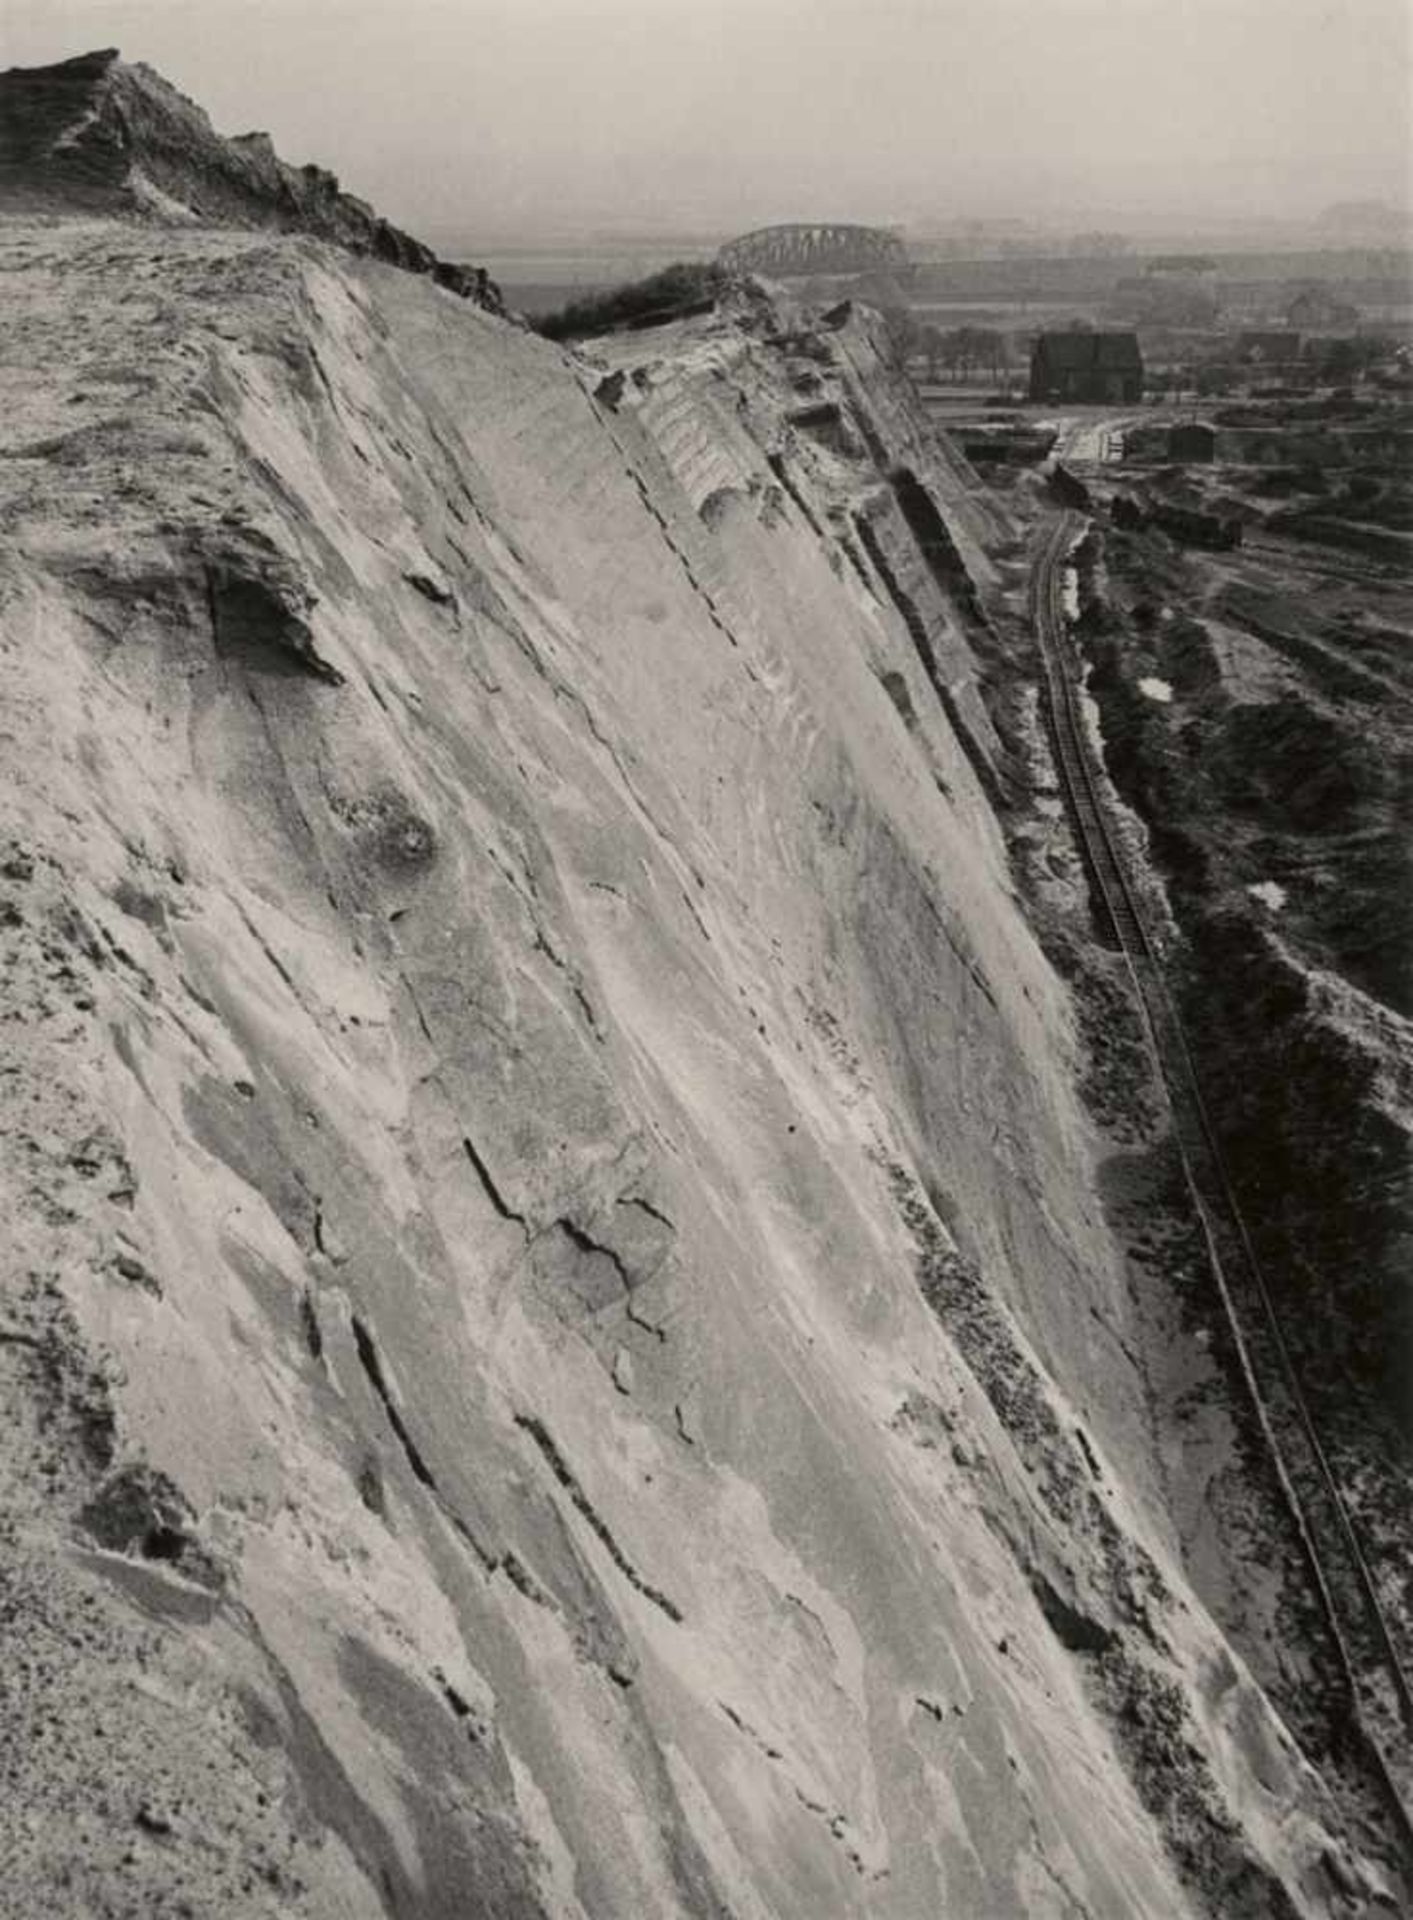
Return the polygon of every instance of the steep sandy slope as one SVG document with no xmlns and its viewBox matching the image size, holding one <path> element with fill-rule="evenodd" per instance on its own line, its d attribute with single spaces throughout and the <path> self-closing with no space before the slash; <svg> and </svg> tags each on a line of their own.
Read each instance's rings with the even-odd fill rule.
<svg viewBox="0 0 1413 1920">
<path fill-rule="evenodd" d="M 810 333 L 766 302 L 571 358 L 421 281 L 302 241 L 75 223 L 6 229 L 0 604 L 5 685 L 0 1008 L 5 1202 L 0 1351 L 5 1426 L 4 1911 L 22 1913 L 1106 1916 L 1369 1911 L 1380 1881 L 1348 1856 L 1316 1779 L 1189 1591 L 1176 1561 L 1119 1265 L 1099 1214 L 1068 999 L 1021 918 L 991 800 L 1011 776 L 981 699 L 989 588 L 956 572 L 973 528 L 935 512 L 947 484 L 857 315 Z"/>
</svg>

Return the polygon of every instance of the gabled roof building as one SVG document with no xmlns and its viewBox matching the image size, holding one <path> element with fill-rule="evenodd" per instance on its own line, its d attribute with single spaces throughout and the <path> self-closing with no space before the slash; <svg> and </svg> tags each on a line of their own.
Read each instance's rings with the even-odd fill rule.
<svg viewBox="0 0 1413 1920">
<path fill-rule="evenodd" d="M 1143 363 L 1136 333 L 1130 332 L 1077 330 L 1041 333 L 1031 350 L 1030 399 L 1038 401 L 1058 400 L 1102 404 L 1111 402 L 1130 403 L 1141 400 L 1143 385 Z"/>
</svg>

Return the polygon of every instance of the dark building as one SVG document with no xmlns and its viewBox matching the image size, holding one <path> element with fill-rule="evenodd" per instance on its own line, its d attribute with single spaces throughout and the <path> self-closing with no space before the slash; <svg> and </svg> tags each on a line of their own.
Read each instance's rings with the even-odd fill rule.
<svg viewBox="0 0 1413 1920">
<path fill-rule="evenodd" d="M 1040 401 L 1056 400 L 1093 403 L 1136 402 L 1142 397 L 1143 367 L 1137 336 L 1132 332 L 1070 331 L 1042 333 L 1031 350 L 1030 399 Z"/>
<path fill-rule="evenodd" d="M 1175 461 L 1194 462 L 1210 462 L 1216 458 L 1216 431 L 1213 426 L 1201 421 L 1188 421 L 1175 424 L 1169 432 L 1168 445 L 1169 458 Z"/>
</svg>

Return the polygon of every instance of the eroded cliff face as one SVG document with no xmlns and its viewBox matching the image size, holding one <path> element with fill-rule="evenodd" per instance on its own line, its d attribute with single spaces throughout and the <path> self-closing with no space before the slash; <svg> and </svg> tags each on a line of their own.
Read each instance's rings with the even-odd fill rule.
<svg viewBox="0 0 1413 1920">
<path fill-rule="evenodd" d="M 1027 928 L 996 815 L 1019 771 L 983 695 L 1010 641 L 994 557 L 1011 539 L 913 417 L 859 312 L 813 327 L 757 292 L 719 315 L 565 354 L 420 280 L 303 240 L 76 222 L 7 229 L 0 613 L 6 695 L 0 997 L 7 1244 L 0 1259 L 5 1505 L 7 1911 L 355 1915 L 1165 1915 L 1368 1910 L 1386 1882 L 1350 1856 L 1334 1804 L 1187 1584 L 1149 1412 L 1140 1327 L 1100 1208 L 1070 997 Z"/>
</svg>

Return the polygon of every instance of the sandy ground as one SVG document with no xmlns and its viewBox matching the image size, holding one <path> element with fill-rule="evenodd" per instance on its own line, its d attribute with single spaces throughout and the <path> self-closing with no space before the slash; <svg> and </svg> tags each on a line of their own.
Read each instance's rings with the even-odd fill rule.
<svg viewBox="0 0 1413 1920">
<path fill-rule="evenodd" d="M 1084 1916 L 1371 1911 L 1380 1871 L 1353 1858 L 1322 1786 L 1191 1588 L 1151 1412 L 1141 1316 L 1104 1215 L 1073 1000 L 1025 920 L 993 799 L 1012 775 L 980 690 L 1007 614 L 1004 510 L 979 498 L 885 374 L 865 319 L 823 333 L 758 305 L 572 357 L 411 278 L 294 241 L 55 222 L 2 230 L 0 593 L 6 777 L 0 875 L 3 1180 L 14 1231 L 0 1263 L 0 1377 L 6 1404 L 5 1912 L 24 1913 Z M 920 535 L 889 475 L 906 466 L 942 511 L 948 549 Z M 792 419 L 823 394 L 840 406 L 839 429 Z"/>
</svg>

